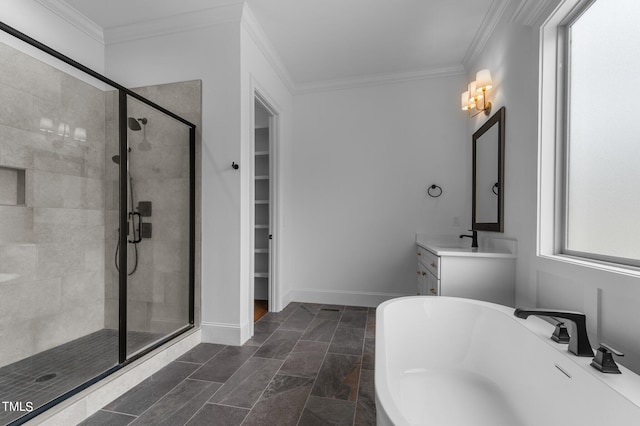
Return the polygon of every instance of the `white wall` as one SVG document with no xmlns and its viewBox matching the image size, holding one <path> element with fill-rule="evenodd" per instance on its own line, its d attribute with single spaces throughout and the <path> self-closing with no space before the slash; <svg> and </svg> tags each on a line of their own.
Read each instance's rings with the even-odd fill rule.
<svg viewBox="0 0 640 426">
<path fill-rule="evenodd" d="M 10 26 L 99 73 L 104 73 L 104 65 L 105 51 L 103 43 L 96 37 L 82 31 L 39 3 L 34 0 L 3 0 L 0 10 L 0 21 Z M 59 69 L 85 81 L 95 84 L 97 83 L 85 74 L 64 64 L 38 49 L 27 44 L 0 30 L 0 42 L 7 44 Z"/>
<path fill-rule="evenodd" d="M 592 347 L 602 340 L 626 353 L 620 363 L 640 373 L 640 341 L 637 337 L 637 331 L 640 327 L 640 318 L 635 313 L 640 305 L 640 279 L 637 275 L 613 272 L 582 265 L 573 264 L 537 255 L 537 207 L 538 117 L 539 29 L 511 23 L 503 23 L 496 30 L 479 56 L 480 60 L 468 67 L 470 80 L 478 69 L 489 68 L 493 74 L 495 91 L 490 95 L 495 109 L 506 105 L 506 145 L 505 236 L 518 239 L 519 254 L 517 264 L 516 302 L 518 306 L 554 308 L 582 311 L 586 313 Z M 468 126 L 467 140 L 486 118 L 483 116 Z M 549 191 L 541 193 L 542 197 L 550 197 Z"/>
<path fill-rule="evenodd" d="M 466 83 L 463 75 L 383 85 L 296 95 L 294 99 L 294 132 L 291 210 L 287 236 L 293 250 L 286 262 L 294 300 L 347 304 L 375 305 L 391 296 L 415 294 L 416 284 L 415 232 L 435 234 L 459 234 L 470 227 L 470 174 L 467 159 L 471 153 L 465 129 L 466 117 L 459 109 L 459 94 Z M 439 184 L 445 193 L 439 198 L 429 198 L 425 191 L 432 184 Z M 460 218 L 461 226 L 453 226 L 454 217 Z"/>
</svg>

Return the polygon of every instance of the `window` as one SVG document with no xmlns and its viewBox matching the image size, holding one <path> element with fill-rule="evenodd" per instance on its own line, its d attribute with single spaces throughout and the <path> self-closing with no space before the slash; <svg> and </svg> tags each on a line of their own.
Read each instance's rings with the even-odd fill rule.
<svg viewBox="0 0 640 426">
<path fill-rule="evenodd" d="M 637 29 L 637 23 L 640 17 L 640 2 L 636 0 L 597 0 L 590 2 L 566 25 L 564 35 L 565 69 L 563 77 L 564 119 L 557 122 L 564 124 L 564 160 L 562 202 L 562 226 L 555 229 L 562 234 L 560 240 L 560 253 L 630 265 L 640 265 L 640 39 Z"/>
</svg>

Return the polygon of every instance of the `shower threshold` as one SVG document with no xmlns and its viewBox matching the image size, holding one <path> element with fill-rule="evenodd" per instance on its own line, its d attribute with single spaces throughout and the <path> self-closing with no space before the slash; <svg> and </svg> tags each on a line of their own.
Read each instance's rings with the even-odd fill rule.
<svg viewBox="0 0 640 426">
<path fill-rule="evenodd" d="M 110 329 L 103 329 L 98 331 L 0 368 L 0 401 L 9 401 L 22 404 L 17 406 L 24 410 L 30 406 L 34 409 L 83 384 L 118 364 L 118 330 Z M 154 333 L 131 331 L 127 333 L 127 353 L 131 354 L 161 339 L 164 335 Z M 25 415 L 26 411 L 11 410 L 9 406 L 0 405 L 0 425 L 5 425 Z"/>
</svg>

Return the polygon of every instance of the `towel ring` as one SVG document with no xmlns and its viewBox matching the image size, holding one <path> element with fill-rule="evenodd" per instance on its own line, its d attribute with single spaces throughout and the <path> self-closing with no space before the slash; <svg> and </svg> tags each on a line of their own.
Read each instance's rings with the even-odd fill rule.
<svg viewBox="0 0 640 426">
<path fill-rule="evenodd" d="M 492 191 L 495 195 L 499 195 L 499 185 L 497 181 L 492 187 Z"/>
<path fill-rule="evenodd" d="M 428 188 L 427 192 L 430 197 L 435 198 L 439 197 L 442 195 L 443 191 L 441 187 L 437 185 L 433 184 Z"/>
</svg>

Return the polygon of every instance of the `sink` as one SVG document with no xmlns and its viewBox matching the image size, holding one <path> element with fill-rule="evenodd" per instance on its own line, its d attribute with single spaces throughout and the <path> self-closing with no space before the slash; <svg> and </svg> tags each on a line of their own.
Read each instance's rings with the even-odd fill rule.
<svg viewBox="0 0 640 426">
<path fill-rule="evenodd" d="M 459 244 L 443 244 L 437 243 L 433 245 L 441 248 L 452 249 L 463 249 L 472 248 L 469 246 L 463 246 Z"/>
<path fill-rule="evenodd" d="M 495 257 L 516 258 L 516 241 L 509 239 L 492 237 L 484 237 L 480 244 L 481 248 L 471 248 L 471 241 L 458 239 L 457 235 L 449 236 L 441 236 L 431 237 L 425 234 L 416 234 L 416 243 L 438 256 L 480 257 Z"/>
</svg>

